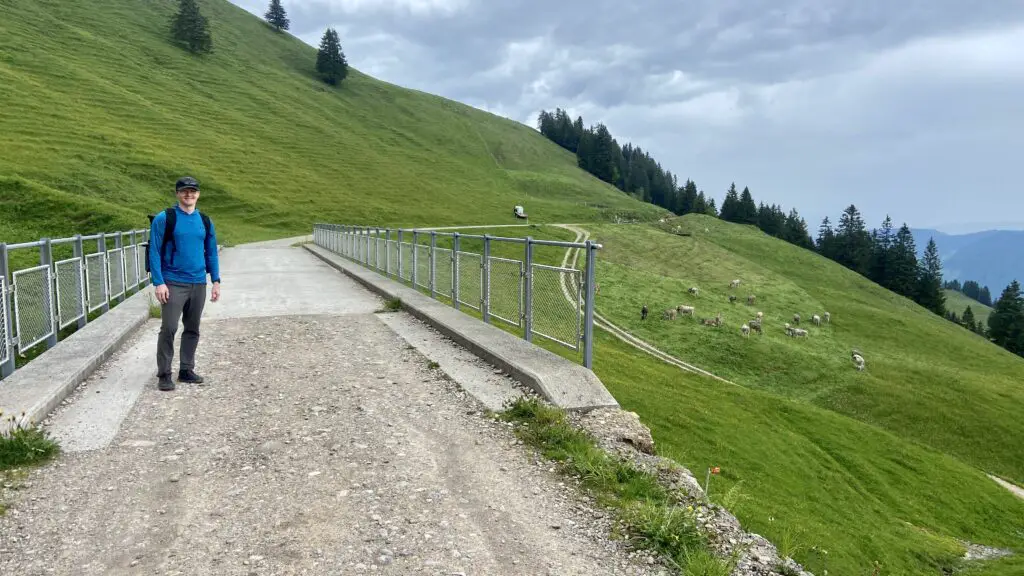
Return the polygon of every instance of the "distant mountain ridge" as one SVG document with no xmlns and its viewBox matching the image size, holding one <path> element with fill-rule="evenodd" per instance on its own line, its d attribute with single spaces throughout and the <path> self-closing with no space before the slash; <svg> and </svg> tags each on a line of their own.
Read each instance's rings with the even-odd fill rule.
<svg viewBox="0 0 1024 576">
<path fill-rule="evenodd" d="M 995 299 L 1014 278 L 1024 283 L 1024 230 L 989 230 L 960 235 L 948 234 L 932 229 L 912 229 L 919 259 L 930 238 L 934 238 L 943 264 L 943 279 L 948 280 L 957 279 L 961 281 L 975 280 L 983 286 L 988 286 Z"/>
</svg>

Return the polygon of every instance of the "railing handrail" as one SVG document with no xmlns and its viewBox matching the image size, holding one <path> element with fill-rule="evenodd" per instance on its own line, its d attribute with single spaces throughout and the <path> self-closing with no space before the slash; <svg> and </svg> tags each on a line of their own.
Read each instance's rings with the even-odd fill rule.
<svg viewBox="0 0 1024 576">
<path fill-rule="evenodd" d="M 56 346 L 63 330 L 77 324 L 79 330 L 89 322 L 89 314 L 95 312 L 102 314 L 109 310 L 111 302 L 118 303 L 128 297 L 132 289 L 140 290 L 149 283 L 149 275 L 145 270 L 144 253 L 139 249 L 148 243 L 149 229 L 142 228 L 56 238 L 42 238 L 33 241 L 12 243 L 0 242 L 0 380 L 14 373 L 16 352 L 22 354 L 44 341 L 47 349 Z M 39 253 L 39 264 L 16 270 L 11 269 L 10 253 L 15 250 L 36 249 Z M 42 323 L 34 323 L 30 318 L 28 329 L 23 325 L 23 306 L 39 305 L 28 312 L 42 314 Z M 72 244 L 73 256 L 55 261 L 53 246 Z M 18 288 L 23 281 L 42 290 L 42 301 L 33 302 L 33 291 L 24 292 Z M 33 280 L 30 275 L 45 268 L 42 278 Z M 107 248 L 108 239 L 114 240 L 114 248 Z M 21 332 L 27 329 L 31 338 Z M 97 243 L 87 247 L 86 241 Z M 97 264 L 94 255 L 101 255 Z M 21 299 L 28 298 L 28 305 Z"/>
<path fill-rule="evenodd" d="M 516 322 L 501 316 L 497 317 L 522 329 L 524 339 L 531 343 L 533 333 L 583 353 L 583 366 L 592 369 L 595 283 L 595 253 L 604 246 L 590 240 L 575 242 L 535 239 L 530 236 L 519 238 L 451 232 L 418 228 L 399 228 L 334 224 L 320 222 L 313 225 L 313 240 L 317 245 L 414 287 L 427 289 L 432 299 L 439 294 L 450 300 L 452 307 L 459 311 L 462 304 L 480 312 L 485 323 L 490 323 L 492 289 L 490 263 L 494 258 L 490 250 L 492 242 L 504 242 L 524 245 L 524 258 L 520 261 L 519 286 L 519 317 Z M 564 339 L 543 331 L 549 328 L 536 328 L 534 320 L 534 271 L 554 270 L 561 274 L 557 280 L 559 301 L 564 298 L 573 307 L 575 336 Z M 463 299 L 460 261 L 456 254 L 470 254 L 459 249 L 462 239 L 483 240 L 483 246 L 480 255 L 480 264 L 471 264 L 480 270 L 479 303 L 476 299 L 477 289 L 467 285 L 470 301 Z M 533 249 L 536 245 L 586 250 L 585 269 L 548 266 L 533 262 Z M 419 247 L 427 249 L 426 281 L 420 280 Z M 452 238 L 451 250 L 437 247 L 437 237 Z M 446 262 L 444 275 L 438 276 L 438 270 L 440 262 Z M 383 239 L 388 247 L 381 255 L 379 243 Z M 411 262 L 408 277 L 405 276 L 407 258 Z M 412 253 L 403 257 L 404 246 L 408 246 Z M 397 253 L 393 252 L 391 243 L 397 243 Z M 430 240 L 421 244 L 420 235 Z M 443 251 L 443 259 L 436 258 L 439 251 Z M 568 280 L 563 274 L 575 274 Z"/>
<path fill-rule="evenodd" d="M 109 238 L 117 237 L 119 234 L 122 239 L 126 236 L 130 237 L 133 233 L 138 234 L 143 234 L 145 239 L 148 239 L 149 229 L 138 229 L 127 231 L 118 231 L 102 233 L 96 233 L 88 235 L 77 235 L 69 237 L 50 239 L 50 245 L 57 245 L 73 243 L 78 241 L 97 240 L 102 237 Z M 6 243 L 7 250 L 11 250 L 42 247 L 45 243 L 47 239 L 43 238 L 38 240 L 16 243 Z M 135 244 L 142 244 L 143 242 L 136 241 Z"/>
</svg>

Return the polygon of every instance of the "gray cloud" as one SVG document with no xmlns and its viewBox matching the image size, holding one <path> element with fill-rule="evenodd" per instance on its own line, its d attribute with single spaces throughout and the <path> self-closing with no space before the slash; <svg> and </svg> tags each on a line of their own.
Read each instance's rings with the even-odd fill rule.
<svg viewBox="0 0 1024 576">
<path fill-rule="evenodd" d="M 295 35 L 315 46 L 326 25 L 338 27 L 348 60 L 360 70 L 387 81 L 439 94 L 533 125 L 540 109 L 565 108 L 589 125 L 603 121 L 621 142 L 630 141 L 645 149 L 682 179 L 689 177 L 720 200 L 730 182 L 749 186 L 757 199 L 797 207 L 814 228 L 825 214 L 835 217 L 847 203 L 855 202 L 872 224 L 886 215 L 922 227 L 962 221 L 968 209 L 972 219 L 1004 220 L 1008 214 L 1024 214 L 1024 196 L 1015 192 L 1014 155 L 1024 144 L 1024 4 L 997 0 L 697 0 L 683 4 L 668 1 L 570 0 L 546 5 L 546 0 L 285 0 Z M 257 15 L 266 10 L 264 0 L 232 0 Z"/>
</svg>

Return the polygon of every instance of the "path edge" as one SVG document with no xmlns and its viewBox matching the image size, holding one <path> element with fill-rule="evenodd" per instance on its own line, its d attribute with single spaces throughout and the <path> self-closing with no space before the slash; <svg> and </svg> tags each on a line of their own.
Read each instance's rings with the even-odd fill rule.
<svg viewBox="0 0 1024 576">
<path fill-rule="evenodd" d="M 485 323 L 432 299 L 416 290 L 314 245 L 303 243 L 303 248 L 327 264 L 373 292 L 385 297 L 400 299 L 404 310 L 431 326 L 489 364 L 501 369 L 560 408 L 582 412 L 600 408 L 619 407 L 618 403 L 593 371 L 491 325 Z"/>
<path fill-rule="evenodd" d="M 132 334 L 146 323 L 149 318 L 152 288 L 147 286 L 44 352 L 0 382 L 0 410 L 6 415 L 15 416 L 17 423 L 38 425 L 83 382 L 90 376 L 125 343 Z M 15 425 L 8 421 L 0 422 L 0 432 L 10 430 Z"/>
</svg>

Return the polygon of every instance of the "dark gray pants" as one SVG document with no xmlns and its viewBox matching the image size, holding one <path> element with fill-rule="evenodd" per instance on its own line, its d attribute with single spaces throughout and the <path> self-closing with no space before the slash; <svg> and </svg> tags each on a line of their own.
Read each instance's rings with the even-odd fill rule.
<svg viewBox="0 0 1024 576">
<path fill-rule="evenodd" d="M 161 329 L 159 334 L 157 350 L 157 375 L 172 375 L 171 366 L 174 354 L 173 344 L 179 321 L 183 322 L 184 328 L 181 339 L 179 370 L 194 369 L 196 351 L 200 334 L 199 330 L 201 317 L 205 302 L 207 288 L 207 284 L 178 284 L 168 282 L 169 298 L 167 303 L 161 305 Z"/>
</svg>

